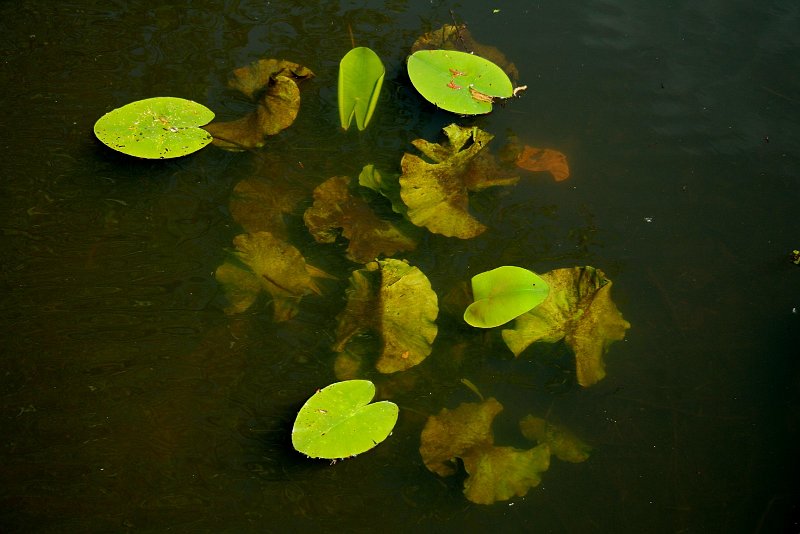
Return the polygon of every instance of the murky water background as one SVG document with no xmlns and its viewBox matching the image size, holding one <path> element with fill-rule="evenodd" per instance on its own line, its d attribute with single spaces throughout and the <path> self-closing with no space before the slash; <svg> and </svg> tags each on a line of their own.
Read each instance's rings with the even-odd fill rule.
<svg viewBox="0 0 800 534">
<path fill-rule="evenodd" d="M 0 186 L 2 353 L 0 360 L 0 530 L 7 532 L 278 532 L 343 531 L 666 532 L 796 532 L 800 490 L 791 474 L 797 470 L 800 268 L 787 261 L 792 248 L 800 248 L 800 5 L 790 1 L 658 4 L 613 0 L 580 2 L 410 2 L 406 1 L 258 2 L 32 1 L 0 2 Z M 538 271 L 587 264 L 602 268 L 614 282 L 614 298 L 633 328 L 607 355 L 607 379 L 586 390 L 575 384 L 570 358 L 562 346 L 515 361 L 501 343 L 443 314 L 431 365 L 435 379 L 396 397 L 402 413 L 392 438 L 366 455 L 331 466 L 302 458 L 292 451 L 288 435 L 297 410 L 314 389 L 334 381 L 330 344 L 351 266 L 337 247 L 315 245 L 300 224 L 313 187 L 332 175 L 355 174 L 365 162 L 395 169 L 411 138 L 435 139 L 454 116 L 432 110 L 409 86 L 402 62 L 414 37 L 454 19 L 466 22 L 478 40 L 497 46 L 515 62 L 529 88 L 524 97 L 484 118 L 463 119 L 497 135 L 498 146 L 510 132 L 533 146 L 549 146 L 568 154 L 573 176 L 557 184 L 544 175 L 526 175 L 520 185 L 473 196 L 474 211 L 492 230 L 470 242 L 431 236 L 408 259 L 427 274 L 436 290 L 500 264 L 523 265 Z M 261 57 L 285 58 L 310 67 L 318 76 L 303 86 L 301 115 L 290 129 L 270 140 L 262 154 L 231 154 L 210 147 L 184 159 L 147 163 L 110 152 L 92 137 L 93 121 L 111 109 L 141 98 L 168 94 L 198 100 L 227 120 L 249 111 L 251 104 L 224 88 L 229 71 Z M 457 380 L 465 376 L 507 407 L 497 422 L 497 443 L 522 446 L 513 424 L 524 412 L 548 412 L 596 447 L 587 463 L 555 463 L 528 496 L 488 507 L 469 504 L 461 495 L 461 478 L 441 479 L 425 470 L 417 450 L 425 415 L 475 399 Z M 298 318 L 274 325 L 266 303 L 239 317 L 227 317 L 214 273 L 239 230 L 227 210 L 234 184 L 252 175 L 290 185 L 307 198 L 293 215 L 295 243 L 312 263 L 341 277 L 325 283 L 323 296 L 304 299 Z M 363 134 L 340 132 L 336 107 L 337 62 L 350 47 L 349 23 L 357 45 L 372 46 L 388 66 L 384 93 L 373 121 Z"/>
</svg>

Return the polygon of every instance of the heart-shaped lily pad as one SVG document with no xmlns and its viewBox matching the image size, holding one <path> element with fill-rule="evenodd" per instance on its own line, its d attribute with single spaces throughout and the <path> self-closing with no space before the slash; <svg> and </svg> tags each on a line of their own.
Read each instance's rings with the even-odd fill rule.
<svg viewBox="0 0 800 534">
<path fill-rule="evenodd" d="M 510 98 L 514 93 L 512 83 L 504 71 L 498 66 L 490 61 L 476 55 L 450 50 L 420 50 L 409 56 L 407 67 L 410 80 L 423 97 L 440 108 L 456 113 L 470 115 L 489 113 L 492 109 L 493 98 Z"/>
<path fill-rule="evenodd" d="M 212 141 L 212 135 L 199 127 L 209 123 L 214 117 L 214 112 L 202 105 L 186 99 L 172 97 L 155 97 L 134 102 L 113 110 L 101 117 L 94 125 L 94 132 L 98 139 L 111 148 L 118 151 L 132 156 L 149 159 L 165 159 L 183 156 L 201 149 Z"/>
<path fill-rule="evenodd" d="M 375 394 L 375 385 L 367 380 L 349 380 L 332 384 L 320 390 L 309 399 L 300 410 L 294 424 L 292 432 L 292 442 L 295 450 L 314 458 L 337 459 L 358 455 L 373 448 L 388 437 L 396 423 L 399 410 L 396 404 L 386 401 L 369 404 Z"/>
<path fill-rule="evenodd" d="M 529 311 L 544 301 L 549 293 L 549 286 L 546 281 L 531 271 L 517 266 L 504 266 L 475 275 L 472 279 L 472 286 L 474 301 L 466 310 L 464 314 L 464 320 L 472 326 L 482 328 L 492 328 L 504 324 Z"/>
</svg>

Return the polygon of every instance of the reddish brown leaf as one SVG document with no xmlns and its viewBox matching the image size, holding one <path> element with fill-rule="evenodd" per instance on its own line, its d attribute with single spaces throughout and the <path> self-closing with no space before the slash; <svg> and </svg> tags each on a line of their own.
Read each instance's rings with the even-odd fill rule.
<svg viewBox="0 0 800 534">
<path fill-rule="evenodd" d="M 557 150 L 536 148 L 526 145 L 522 151 L 517 157 L 515 163 L 520 168 L 531 171 L 549 171 L 556 181 L 561 181 L 569 178 L 569 169 L 566 156 Z"/>
</svg>

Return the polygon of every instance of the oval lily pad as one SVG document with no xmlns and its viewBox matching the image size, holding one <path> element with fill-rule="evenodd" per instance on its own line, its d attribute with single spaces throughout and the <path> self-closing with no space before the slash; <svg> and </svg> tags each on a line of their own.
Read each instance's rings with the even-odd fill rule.
<svg viewBox="0 0 800 534">
<path fill-rule="evenodd" d="M 296 450 L 312 458 L 338 459 L 358 455 L 375 447 L 389 436 L 397 421 L 399 410 L 396 404 L 389 401 L 382 401 L 369 404 L 375 394 L 375 385 L 367 380 L 349 380 L 332 384 L 320 390 L 310 398 L 299 411 L 292 430 L 292 444 Z"/>
<path fill-rule="evenodd" d="M 468 115 L 483 114 L 491 112 L 494 98 L 510 98 L 514 91 L 511 81 L 502 69 L 490 61 L 478 56 L 459 51 L 445 50 L 419 50 L 409 57 L 407 67 L 410 80 L 423 97 L 438 107 L 451 112 Z"/>
<path fill-rule="evenodd" d="M 503 266 L 492 270 L 478 274 L 472 278 L 472 286 L 474 301 L 466 310 L 464 314 L 464 320 L 472 326 L 482 328 L 492 328 L 506 323 L 533 309 L 544 301 L 549 293 L 549 285 L 545 280 L 529 270 L 514 266 Z"/>
<path fill-rule="evenodd" d="M 132 156 L 149 159 L 165 159 L 183 156 L 195 152 L 212 142 L 212 135 L 199 127 L 209 123 L 214 117 L 214 113 L 204 106 L 193 101 L 174 97 L 156 97 L 133 102 L 113 110 L 101 117 L 94 125 L 94 132 L 98 139 L 111 148 L 118 151 Z"/>
</svg>

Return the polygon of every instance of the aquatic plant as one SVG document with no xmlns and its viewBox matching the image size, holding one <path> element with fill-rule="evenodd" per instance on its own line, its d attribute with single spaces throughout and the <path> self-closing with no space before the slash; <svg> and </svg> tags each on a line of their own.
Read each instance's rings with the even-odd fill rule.
<svg viewBox="0 0 800 534">
<path fill-rule="evenodd" d="M 338 80 L 338 103 L 341 126 L 346 131 L 354 119 L 359 130 L 364 130 L 370 121 L 376 107 L 385 74 L 385 68 L 377 54 L 368 47 L 357 47 L 350 50 L 340 61 Z"/>
<path fill-rule="evenodd" d="M 372 382 L 365 380 L 350 380 L 332 384 L 318 391 L 308 399 L 298 413 L 292 429 L 292 444 L 295 449 L 309 457 L 334 460 L 352 457 L 372 449 L 389 436 L 397 421 L 399 410 L 396 404 L 389 401 L 370 403 L 375 395 L 375 387 Z"/>
<path fill-rule="evenodd" d="M 464 314 L 464 320 L 472 326 L 482 328 L 492 328 L 504 324 L 529 311 L 544 301 L 549 293 L 550 288 L 546 281 L 531 271 L 520 267 L 512 266 L 503 266 L 474 276 L 471 281 L 474 301 L 466 310 Z"/>
</svg>

